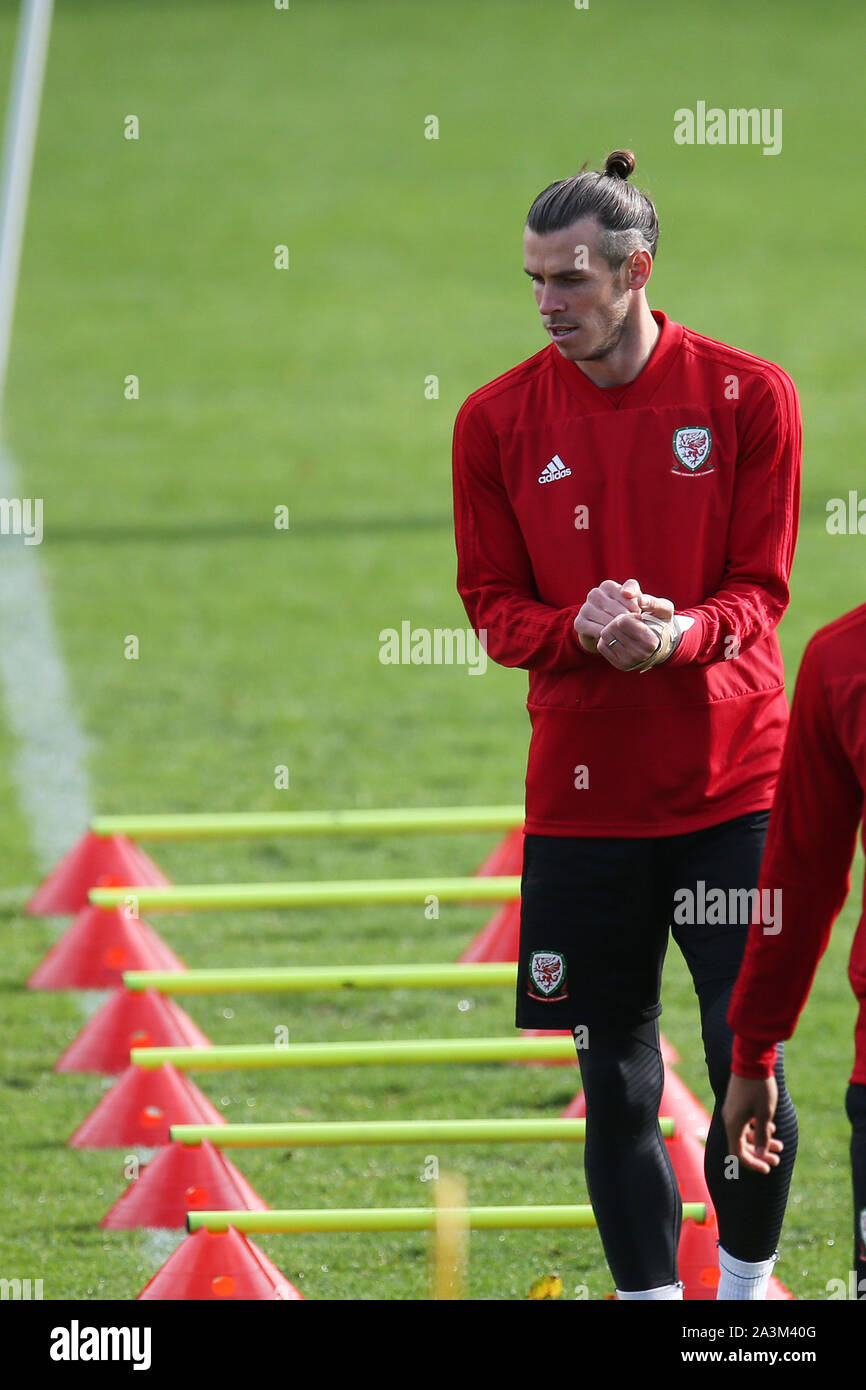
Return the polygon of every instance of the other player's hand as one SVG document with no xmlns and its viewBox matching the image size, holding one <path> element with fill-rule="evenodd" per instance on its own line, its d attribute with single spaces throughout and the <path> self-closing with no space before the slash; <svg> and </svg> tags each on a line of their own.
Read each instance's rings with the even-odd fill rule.
<svg viewBox="0 0 866 1390">
<path fill-rule="evenodd" d="M 773 1120 L 778 1100 L 777 1084 L 774 1077 L 763 1079 L 747 1079 L 731 1074 L 722 1113 L 728 1140 L 728 1151 L 747 1167 L 766 1174 L 780 1162 L 779 1155 L 783 1147 L 782 1141 L 774 1138 L 775 1126 Z"/>
<path fill-rule="evenodd" d="M 604 629 L 616 616 L 632 614 L 640 621 L 640 587 L 637 581 L 632 579 L 623 584 L 607 579 L 589 591 L 587 598 L 574 621 L 574 628 L 581 646 L 588 652 L 593 653 L 597 651 L 599 639 Z"/>
</svg>

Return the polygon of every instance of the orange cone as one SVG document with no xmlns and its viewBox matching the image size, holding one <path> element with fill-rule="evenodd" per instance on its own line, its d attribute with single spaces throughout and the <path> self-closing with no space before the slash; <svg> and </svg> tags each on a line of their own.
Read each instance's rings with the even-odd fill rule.
<svg viewBox="0 0 866 1390">
<path fill-rule="evenodd" d="M 114 886 L 137 885 L 168 886 L 169 881 L 155 863 L 127 837 L 119 835 L 105 837 L 89 832 L 74 846 L 42 883 L 28 902 L 25 910 L 32 915 L 72 915 L 89 905 L 88 892 L 107 876 L 112 878 Z"/>
<path fill-rule="evenodd" d="M 487 925 L 481 930 L 458 958 L 460 963 L 484 962 L 496 961 L 501 962 L 517 961 L 519 953 L 520 899 L 508 902 L 499 908 Z"/>
<path fill-rule="evenodd" d="M 60 990 L 73 989 L 110 989 L 122 986 L 122 975 L 125 970 L 183 971 L 185 965 L 145 921 L 128 917 L 122 908 L 104 909 L 89 905 L 76 918 L 72 925 L 50 950 L 28 980 L 28 988 Z"/>
<path fill-rule="evenodd" d="M 122 988 L 114 991 L 109 999 L 87 1023 L 55 1065 L 56 1072 L 95 1072 L 103 1074 L 119 1074 L 129 1066 L 129 1052 L 132 1047 L 163 1046 L 207 1047 L 211 1042 L 197 1027 L 191 1018 L 172 1000 L 163 997 L 153 990 L 134 992 Z"/>
<path fill-rule="evenodd" d="M 252 1300 L 292 1301 L 304 1299 L 299 1290 L 288 1282 L 261 1250 L 232 1227 L 225 1233 L 211 1233 L 204 1229 L 186 1237 L 161 1268 L 137 1295 L 139 1300 L 247 1301 Z"/>
<path fill-rule="evenodd" d="M 506 836 L 475 872 L 477 876 L 509 876 L 522 874 L 523 865 L 524 833 L 522 827 L 517 827 Z"/>
<path fill-rule="evenodd" d="M 186 1213 L 191 1210 L 246 1210 L 264 1211 L 269 1208 L 234 1165 L 207 1139 L 198 1145 L 188 1146 L 176 1141 L 160 1149 L 99 1223 L 103 1229 L 161 1228 L 186 1228 Z"/>
<path fill-rule="evenodd" d="M 772 1276 L 769 1282 L 767 1294 L 767 1301 L 795 1301 L 794 1296 L 775 1276 Z"/>
<path fill-rule="evenodd" d="M 705 1148 L 702 1143 L 688 1133 L 678 1130 L 673 1136 L 665 1139 L 665 1143 L 672 1162 L 683 1202 L 711 1202 L 710 1195 L 707 1187 L 704 1169 Z"/>
<path fill-rule="evenodd" d="M 580 1089 L 561 1113 L 561 1118 L 585 1118 L 586 1114 L 586 1105 L 584 1092 Z"/>
<path fill-rule="evenodd" d="M 203 1124 L 224 1123 L 224 1118 L 211 1104 L 196 1086 L 169 1064 L 152 1070 L 129 1066 L 69 1140 L 69 1146 L 84 1148 L 137 1147 L 156 1147 L 170 1142 L 170 1125 L 182 1123 Z"/>
<path fill-rule="evenodd" d="M 662 1099 L 659 1114 L 674 1117 L 677 1131 L 689 1135 L 693 1138 L 705 1141 L 711 1122 L 711 1115 L 672 1069 L 666 1068 Z"/>
<path fill-rule="evenodd" d="M 684 1301 L 706 1301 L 715 1300 L 720 1276 L 718 1261 L 718 1228 L 714 1209 L 708 1204 L 707 1219 L 704 1223 L 698 1223 L 689 1218 L 683 1221 L 678 1249 L 678 1274 L 684 1285 Z"/>
</svg>

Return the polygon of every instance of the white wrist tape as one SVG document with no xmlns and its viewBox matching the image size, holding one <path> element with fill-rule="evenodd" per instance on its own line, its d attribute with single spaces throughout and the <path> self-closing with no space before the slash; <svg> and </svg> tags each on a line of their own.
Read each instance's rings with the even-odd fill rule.
<svg viewBox="0 0 866 1390">
<path fill-rule="evenodd" d="M 654 631 L 658 638 L 658 645 L 656 649 L 646 661 L 634 669 L 640 672 L 644 672 L 665 661 L 678 644 L 681 634 L 675 618 L 670 622 L 665 622 L 653 616 L 648 615 L 643 618 L 644 623 Z"/>
</svg>

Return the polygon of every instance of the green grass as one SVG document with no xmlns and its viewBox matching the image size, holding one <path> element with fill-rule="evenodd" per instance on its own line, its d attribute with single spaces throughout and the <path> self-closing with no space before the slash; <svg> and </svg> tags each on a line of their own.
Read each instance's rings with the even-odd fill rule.
<svg viewBox="0 0 866 1390">
<path fill-rule="evenodd" d="M 519 801 L 528 739 L 524 674 L 490 667 L 483 681 L 446 667 L 382 667 L 377 633 L 398 624 L 466 626 L 456 591 L 450 513 L 450 431 L 457 407 L 470 391 L 544 345 L 518 259 L 521 221 L 539 187 L 622 144 L 637 149 L 637 182 L 657 198 L 663 234 L 649 300 L 689 326 L 781 363 L 798 381 L 806 427 L 803 518 L 790 609 L 780 632 L 791 681 L 810 632 L 863 599 L 861 539 L 826 535 L 825 503 L 861 482 L 860 370 L 865 331 L 850 288 L 863 220 L 863 191 L 838 151 L 855 148 L 863 119 L 844 76 L 858 45 L 859 14 L 846 3 L 786 3 L 633 7 L 626 40 L 618 7 L 523 3 L 297 0 L 286 14 L 239 1 L 132 4 L 79 0 L 56 11 L 8 385 L 7 433 L 28 495 L 44 497 L 46 538 L 39 553 L 80 718 L 89 736 L 93 805 L 100 813 Z M 162 1260 L 150 1235 L 99 1232 L 97 1221 L 123 1189 L 121 1154 L 67 1150 L 64 1141 L 104 1092 L 100 1078 L 53 1074 L 53 1062 L 81 1025 L 80 1001 L 21 988 L 55 934 L 5 905 L 2 918 L 4 1193 L 0 1273 L 43 1278 L 46 1298 L 132 1298 Z M 848 1134 L 842 1107 L 855 1009 L 844 969 L 857 909 L 851 894 L 788 1059 L 803 1132 L 778 1273 L 799 1298 L 817 1298 L 850 1268 Z M 576 1071 L 487 1066 L 231 1076 L 202 1083 L 229 1120 L 557 1113 L 577 1089 Z M 435 922 L 410 909 L 176 916 L 155 924 L 190 965 L 452 960 L 487 917 L 485 911 L 445 907 Z M 298 1040 L 507 1033 L 514 1023 L 510 994 L 484 993 L 460 1011 L 456 994 L 192 1000 L 188 1011 L 215 1042 L 267 1041 L 280 1023 Z M 494 837 L 162 847 L 157 858 L 173 879 L 192 881 L 472 872 Z M 424 1204 L 424 1151 L 399 1149 L 243 1153 L 237 1163 L 270 1205 Z M 287 1277 L 315 1299 L 424 1299 L 428 1289 L 425 1239 L 352 1236 L 260 1239 Z M 469 1289 L 473 1299 L 522 1299 L 536 1276 L 553 1271 L 599 1300 L 612 1286 L 594 1233 L 474 1235 Z M 440 1162 L 464 1175 L 473 1202 L 585 1200 L 581 1150 L 557 1145 L 443 1151 Z M 784 108 L 784 152 L 675 147 L 672 111 L 695 102 Z M 678 1073 L 708 1103 L 691 986 L 674 950 L 666 966 L 664 1032 L 683 1054 Z M 39 878 L 11 777 L 12 738 L 0 721 L 1 890 Z M 8 76 L 15 13 L 0 11 L 1 80 Z M 141 117 L 141 140 L 121 138 L 126 114 Z M 273 270 L 273 247 L 290 246 L 291 270 Z M 291 531 L 273 530 L 274 507 L 291 508 Z M 123 660 L 126 635 L 140 637 L 140 660 Z M 422 138 L 427 114 L 439 115 L 440 140 Z M 277 764 L 289 765 L 290 790 L 273 789 Z M 141 380 L 140 400 L 123 399 L 128 373 Z M 424 378 L 439 375 L 440 399 L 424 399 Z"/>
</svg>

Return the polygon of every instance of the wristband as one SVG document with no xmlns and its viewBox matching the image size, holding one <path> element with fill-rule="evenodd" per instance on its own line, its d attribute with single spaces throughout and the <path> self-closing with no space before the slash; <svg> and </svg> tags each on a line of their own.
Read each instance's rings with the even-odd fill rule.
<svg viewBox="0 0 866 1390">
<path fill-rule="evenodd" d="M 643 673 L 666 660 L 678 644 L 682 634 L 675 617 L 671 622 L 665 622 L 653 616 L 645 616 L 642 621 L 656 633 L 658 640 L 658 646 L 648 659 L 639 666 L 632 669 Z"/>
</svg>

